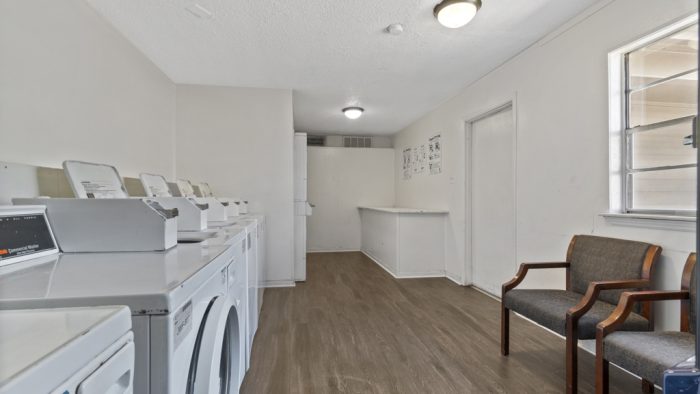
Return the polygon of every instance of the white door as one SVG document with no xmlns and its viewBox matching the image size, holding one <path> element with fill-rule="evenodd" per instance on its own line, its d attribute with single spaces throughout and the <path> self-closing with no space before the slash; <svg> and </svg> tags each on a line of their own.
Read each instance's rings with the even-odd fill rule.
<svg viewBox="0 0 700 394">
<path fill-rule="evenodd" d="M 471 255 L 472 280 L 474 285 L 490 293 L 500 296 L 501 285 L 513 276 L 515 267 L 515 160 L 514 156 L 515 132 L 513 117 L 513 107 L 510 105 L 474 121 L 466 126 L 471 133 Z"/>
</svg>

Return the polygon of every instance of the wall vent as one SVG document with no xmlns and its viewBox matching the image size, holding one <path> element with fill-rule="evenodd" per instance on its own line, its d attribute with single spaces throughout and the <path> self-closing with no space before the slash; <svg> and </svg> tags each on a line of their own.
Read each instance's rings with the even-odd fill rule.
<svg viewBox="0 0 700 394">
<path fill-rule="evenodd" d="M 347 148 L 370 148 L 372 145 L 372 139 L 373 138 L 369 137 L 344 136 L 343 139 L 343 146 Z"/>
<path fill-rule="evenodd" d="M 324 136 L 312 135 L 308 135 L 307 138 L 307 146 L 325 146 L 326 141 L 326 137 Z"/>
</svg>

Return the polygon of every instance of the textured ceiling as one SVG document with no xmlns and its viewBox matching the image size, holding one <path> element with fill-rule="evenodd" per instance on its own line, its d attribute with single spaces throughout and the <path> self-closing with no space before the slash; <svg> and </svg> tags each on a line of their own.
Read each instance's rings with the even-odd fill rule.
<svg viewBox="0 0 700 394">
<path fill-rule="evenodd" d="M 393 134 L 454 95 L 466 86 L 593 4 L 598 0 L 484 0 L 482 9 L 473 21 L 464 28 L 454 30 L 441 27 L 433 17 L 432 10 L 438 0 L 196 0 L 86 0 L 141 50 L 176 83 L 293 89 L 295 129 L 299 131 L 326 132 L 348 134 Z M 345 120 L 340 110 L 347 105 L 360 105 L 366 109 L 364 116 L 356 121 Z M 212 18 L 197 18 L 185 9 L 199 3 L 214 14 Z M 406 32 L 398 36 L 386 34 L 382 30 L 391 23 L 403 23 Z"/>
</svg>

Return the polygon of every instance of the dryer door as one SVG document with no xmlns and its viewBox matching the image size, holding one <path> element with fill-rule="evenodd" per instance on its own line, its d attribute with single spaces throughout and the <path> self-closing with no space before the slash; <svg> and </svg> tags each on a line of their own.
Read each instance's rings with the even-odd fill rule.
<svg viewBox="0 0 700 394">
<path fill-rule="evenodd" d="M 193 364 L 190 369 L 190 377 L 188 387 L 188 393 L 206 393 L 210 394 L 219 393 L 226 394 L 238 392 L 239 383 L 237 374 L 239 355 L 241 348 L 238 339 L 238 318 L 235 306 L 231 303 L 231 298 L 225 295 L 221 295 L 212 300 L 206 313 L 205 319 L 199 330 L 193 356 Z"/>
</svg>

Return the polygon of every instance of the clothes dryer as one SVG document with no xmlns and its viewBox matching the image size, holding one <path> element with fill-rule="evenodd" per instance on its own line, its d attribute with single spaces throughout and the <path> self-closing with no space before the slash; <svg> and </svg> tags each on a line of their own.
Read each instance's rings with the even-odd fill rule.
<svg viewBox="0 0 700 394">
<path fill-rule="evenodd" d="M 226 333 L 241 329 L 239 313 L 228 292 L 229 267 L 235 260 L 234 248 L 227 243 L 235 243 L 235 238 L 211 243 L 183 244 L 163 252 L 77 253 L 48 253 L 42 248 L 35 259 L 30 255 L 19 256 L 23 261 L 0 268 L 0 310 L 37 308 L 78 307 L 113 305 L 127 305 L 131 308 L 135 348 L 134 393 L 236 393 L 240 384 L 239 377 L 231 366 L 239 359 L 242 346 L 237 336 L 228 337 Z M 28 236 L 30 231 L 41 240 L 53 239 L 42 208 L 10 207 L 0 209 L 0 218 L 5 223 L 22 223 L 25 218 L 32 218 L 30 227 L 22 227 L 20 232 L 7 231 L 6 234 L 18 234 L 18 239 L 3 237 L 0 242 L 16 245 Z M 0 259 L 0 265 L 7 263 L 6 259 Z M 38 215 L 42 220 L 36 221 Z"/>
<path fill-rule="evenodd" d="M 134 347 L 129 309 L 122 306 L 108 307 L 25 310 L 0 311 L 0 394 L 36 393 L 129 394 L 133 393 Z"/>
</svg>

